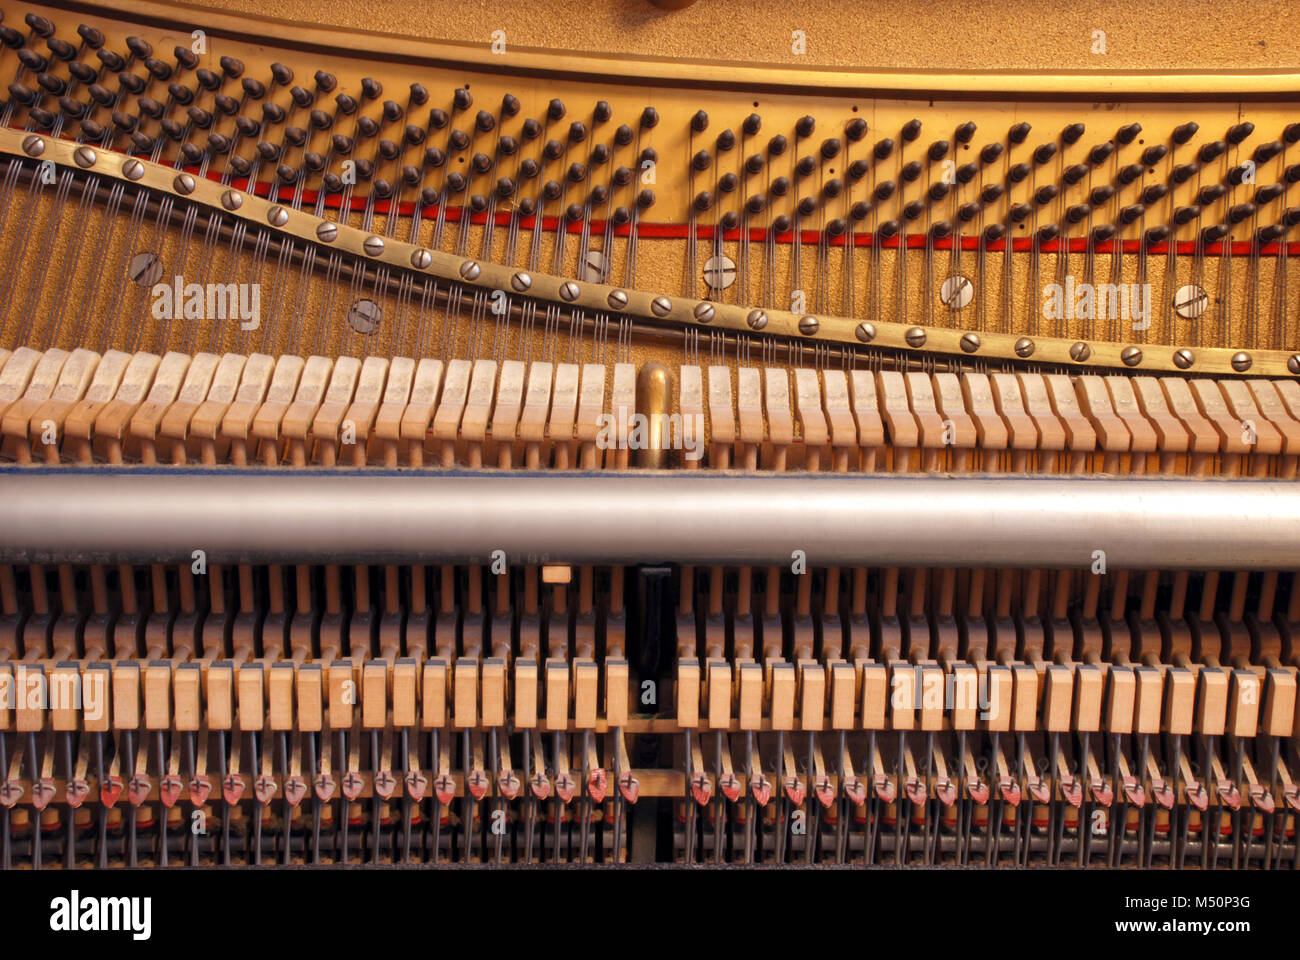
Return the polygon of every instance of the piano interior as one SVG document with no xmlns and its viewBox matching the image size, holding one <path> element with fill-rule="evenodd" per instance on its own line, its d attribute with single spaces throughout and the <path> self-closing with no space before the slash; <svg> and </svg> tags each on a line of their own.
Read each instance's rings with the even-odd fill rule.
<svg viewBox="0 0 1300 960">
<path fill-rule="evenodd" d="M 1300 604 L 1300 283 L 1288 279 L 1300 243 L 1300 72 L 1265 61 L 1213 70 L 1074 68 L 928 70 L 800 60 L 834 20 L 774 26 L 775 42 L 729 60 L 671 59 L 674 16 L 686 50 L 707 2 L 673 13 L 638 1 L 626 16 L 662 39 L 644 50 L 596 46 L 579 22 L 532 46 L 526 28 L 404 30 L 382 15 L 356 23 L 271 19 L 293 5 L 0 1 L 0 867 L 13 870 L 234 865 L 638 864 L 1039 866 L 1296 869 Z M 1078 64 L 1107 39 L 1099 29 L 1058 62 Z"/>
</svg>

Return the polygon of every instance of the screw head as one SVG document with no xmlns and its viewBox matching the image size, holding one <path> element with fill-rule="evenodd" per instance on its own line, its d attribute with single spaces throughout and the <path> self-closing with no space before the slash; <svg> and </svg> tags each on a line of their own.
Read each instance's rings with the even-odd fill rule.
<svg viewBox="0 0 1300 960">
<path fill-rule="evenodd" d="M 74 153 L 74 159 L 77 164 L 84 168 L 88 168 L 94 165 L 97 160 L 97 155 L 94 150 L 86 146 L 83 146 L 76 149 Z"/>
<path fill-rule="evenodd" d="M 363 243 L 363 249 L 366 254 L 373 257 L 377 257 L 383 253 L 385 246 L 383 239 L 375 235 L 371 235 L 366 238 Z"/>
<path fill-rule="evenodd" d="M 1131 367 L 1136 366 L 1141 363 L 1143 357 L 1141 349 L 1135 346 L 1126 346 L 1121 352 L 1121 359 L 1124 364 Z"/>
<path fill-rule="evenodd" d="M 697 304 L 693 311 L 694 317 L 698 322 L 707 324 L 714 318 L 715 310 L 713 304 L 706 302 L 702 302 Z"/>
<path fill-rule="evenodd" d="M 43 138 L 35 135 L 30 135 L 22 141 L 22 148 L 24 152 L 30 156 L 35 157 L 39 156 L 44 152 L 45 144 Z"/>
<path fill-rule="evenodd" d="M 961 337 L 960 342 L 961 349 L 965 352 L 970 353 L 974 353 L 980 348 L 981 342 L 979 336 L 972 332 L 967 332 Z"/>
<path fill-rule="evenodd" d="M 580 293 L 580 289 L 577 283 L 570 281 L 566 281 L 559 287 L 559 294 L 561 298 L 567 302 L 571 302 L 577 299 Z"/>
<path fill-rule="evenodd" d="M 410 259 L 413 267 L 420 269 L 426 269 L 431 265 L 432 257 L 430 250 L 420 248 L 412 252 Z"/>
<path fill-rule="evenodd" d="M 282 206 L 278 205 L 274 205 L 268 210 L 267 217 L 268 222 L 274 226 L 278 227 L 282 227 L 286 225 L 289 219 L 288 211 Z"/>
<path fill-rule="evenodd" d="M 1294 354 L 1289 357 L 1287 364 L 1288 371 L 1295 375 L 1300 375 L 1300 354 Z"/>
<path fill-rule="evenodd" d="M 657 296 L 651 303 L 651 310 L 656 316 L 665 317 L 671 312 L 672 304 L 670 300 L 664 296 Z"/>
<path fill-rule="evenodd" d="M 1072 360 L 1076 362 L 1084 362 L 1091 356 L 1091 348 L 1085 342 L 1077 342 L 1072 344 L 1069 350 L 1069 354 Z"/>
<path fill-rule="evenodd" d="M 905 342 L 911 347 L 918 348 L 924 345 L 926 341 L 926 333 L 921 327 L 910 327 L 905 334 Z"/>
<path fill-rule="evenodd" d="M 518 271 L 511 277 L 511 285 L 514 290 L 521 293 L 525 292 L 531 287 L 531 277 L 526 271 Z"/>
<path fill-rule="evenodd" d="M 608 294 L 607 301 L 609 306 L 615 310 L 621 310 L 625 308 L 627 304 L 627 294 L 621 290 L 615 289 Z"/>
<path fill-rule="evenodd" d="M 338 230 L 337 225 L 331 222 L 325 221 L 318 225 L 316 232 L 318 239 L 326 243 L 331 243 L 338 237 Z"/>
<path fill-rule="evenodd" d="M 1230 361 L 1231 365 L 1235 371 L 1240 373 L 1246 371 L 1251 367 L 1253 360 L 1249 353 L 1242 351 L 1234 354 Z"/>
<path fill-rule="evenodd" d="M 876 336 L 876 329 L 873 324 L 867 322 L 863 322 L 858 324 L 855 330 L 855 336 L 860 342 L 867 343 L 871 342 Z"/>
<path fill-rule="evenodd" d="M 746 319 L 747 325 L 753 330 L 758 331 L 764 329 L 768 322 L 768 318 L 765 311 L 756 308 L 749 312 Z"/>
<path fill-rule="evenodd" d="M 145 169 L 142 163 L 138 160 L 134 158 L 129 158 L 123 163 L 122 170 L 124 176 L 131 181 L 137 181 L 143 177 Z"/>
<path fill-rule="evenodd" d="M 185 173 L 181 173 L 174 178 L 173 185 L 175 190 L 183 195 L 187 195 L 193 192 L 196 186 L 194 178 L 189 174 Z"/>
<path fill-rule="evenodd" d="M 801 334 L 808 336 L 813 336 L 819 331 L 820 324 L 817 318 L 813 316 L 803 316 L 798 323 L 798 328 Z"/>
<path fill-rule="evenodd" d="M 1028 337 L 1020 337 L 1014 345 L 1014 352 L 1022 359 L 1030 356 L 1034 353 L 1036 345 L 1032 339 Z"/>
<path fill-rule="evenodd" d="M 234 190 L 226 190 L 221 197 L 221 202 L 224 208 L 232 212 L 238 210 L 242 205 L 242 195 Z"/>
<path fill-rule="evenodd" d="M 1195 355 L 1190 349 L 1182 348 L 1173 353 L 1173 362 L 1176 367 L 1185 370 L 1190 368 L 1195 363 Z"/>
<path fill-rule="evenodd" d="M 478 263 L 471 260 L 466 260 L 460 265 L 459 272 L 460 277 L 467 281 L 475 281 L 480 275 L 481 269 Z"/>
</svg>

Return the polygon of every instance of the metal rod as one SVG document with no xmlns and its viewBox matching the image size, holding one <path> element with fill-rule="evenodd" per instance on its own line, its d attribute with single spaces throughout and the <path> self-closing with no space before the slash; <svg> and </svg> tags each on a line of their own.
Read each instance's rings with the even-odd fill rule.
<svg viewBox="0 0 1300 960">
<path fill-rule="evenodd" d="M 513 563 L 622 563 L 787 564 L 798 550 L 809 565 L 970 566 L 1198 569 L 1285 569 L 1300 566 L 1300 489 L 1292 482 L 1261 479 L 759 475 L 717 474 L 476 472 L 54 467 L 0 469 L 0 563 L 192 562 L 200 549 L 209 563 L 316 562 L 485 562 L 498 549 Z"/>
</svg>

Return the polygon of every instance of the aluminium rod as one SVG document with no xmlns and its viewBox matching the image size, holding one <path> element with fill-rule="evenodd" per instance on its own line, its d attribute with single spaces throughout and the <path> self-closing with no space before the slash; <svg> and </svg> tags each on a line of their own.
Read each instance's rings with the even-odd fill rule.
<svg viewBox="0 0 1300 960">
<path fill-rule="evenodd" d="M 788 565 L 802 558 L 811 565 L 951 566 L 1197 569 L 1287 569 L 1300 567 L 1300 489 L 1294 482 L 1253 479 L 1127 478 L 660 473 L 450 472 L 430 471 L 53 467 L 0 469 L 0 563 L 188 563 L 199 549 L 210 563 L 489 563 L 498 549 L 509 563 L 637 564 L 656 563 Z"/>
</svg>

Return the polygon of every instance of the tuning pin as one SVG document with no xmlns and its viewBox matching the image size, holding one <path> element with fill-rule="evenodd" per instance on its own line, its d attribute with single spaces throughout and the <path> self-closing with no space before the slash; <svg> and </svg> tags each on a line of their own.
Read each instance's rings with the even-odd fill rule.
<svg viewBox="0 0 1300 960">
<path fill-rule="evenodd" d="M 1032 169 L 1028 163 L 1021 162 L 1014 165 L 1008 170 L 1007 179 L 1010 183 L 1015 184 L 1024 181 L 1030 174 Z"/>
<path fill-rule="evenodd" d="M 24 48 L 19 50 L 17 55 L 20 62 L 24 68 L 34 73 L 40 73 L 46 71 L 48 64 L 48 60 L 31 48 Z"/>
<path fill-rule="evenodd" d="M 1089 153 L 1089 162 L 1094 166 L 1100 166 L 1111 156 L 1114 151 L 1114 146 L 1111 142 L 1108 141 L 1095 145 Z"/>
<path fill-rule="evenodd" d="M 601 100 L 597 102 L 593 111 L 593 122 L 597 124 L 602 124 L 608 121 L 612 116 L 612 108 L 608 102 Z"/>
<path fill-rule="evenodd" d="M 1171 181 L 1176 185 L 1180 185 L 1195 176 L 1199 169 L 1198 165 L 1194 163 L 1176 165 L 1171 172 Z"/>
<path fill-rule="evenodd" d="M 1061 136 L 1063 142 L 1068 145 L 1073 145 L 1082 137 L 1086 129 L 1084 123 L 1074 123 L 1063 129 Z"/>
<path fill-rule="evenodd" d="M 1141 204 L 1133 204 L 1124 207 L 1120 210 L 1119 217 L 1120 223 L 1125 226 L 1130 225 L 1140 219 L 1143 215 L 1145 211 L 1145 207 Z"/>
<path fill-rule="evenodd" d="M 40 87 L 55 97 L 61 96 L 66 88 L 66 84 L 60 79 L 48 73 L 42 73 L 37 76 L 37 82 Z M 161 105 L 159 105 L 159 116 L 161 113 Z"/>
<path fill-rule="evenodd" d="M 1142 127 L 1140 123 L 1135 122 L 1119 128 L 1116 134 L 1116 142 L 1120 145 L 1125 146 L 1131 144 L 1142 131 Z"/>
<path fill-rule="evenodd" d="M 837 138 L 828 138 L 822 142 L 820 149 L 820 153 L 824 160 L 829 160 L 834 159 L 838 154 L 842 146 L 841 141 Z"/>
<path fill-rule="evenodd" d="M 1224 225 L 1220 224 L 1205 228 L 1201 232 L 1201 238 L 1204 244 L 1212 244 L 1220 241 L 1229 235 L 1229 228 Z"/>
<path fill-rule="evenodd" d="M 925 204 L 918 200 L 913 200 L 905 205 L 903 209 L 903 214 L 905 219 L 910 221 L 919 219 L 925 211 Z"/>
<path fill-rule="evenodd" d="M 1254 130 L 1254 124 L 1248 121 L 1244 121 L 1230 127 L 1225 135 L 1225 139 L 1232 145 L 1238 145 L 1252 134 Z"/>
<path fill-rule="evenodd" d="M 78 35 L 82 38 L 86 45 L 92 49 L 98 50 L 102 47 L 105 41 L 105 37 L 101 31 L 85 24 L 79 24 L 77 28 Z"/>
<path fill-rule="evenodd" d="M 1254 152 L 1253 159 L 1257 165 L 1262 165 L 1283 152 L 1283 144 L 1279 141 L 1273 141 L 1268 143 L 1260 144 Z"/>
<path fill-rule="evenodd" d="M 1099 207 L 1103 206 L 1111 200 L 1115 194 L 1114 188 L 1110 184 L 1106 184 L 1094 188 L 1089 195 L 1089 202 L 1095 207 Z"/>
<path fill-rule="evenodd" d="M 866 201 L 858 201 L 850 208 L 850 217 L 856 222 L 860 222 L 865 219 L 870 213 L 872 209 L 871 204 Z"/>
<path fill-rule="evenodd" d="M 1261 244 L 1266 244 L 1275 242 L 1283 237 L 1286 232 L 1286 228 L 1280 224 L 1264 226 L 1257 231 L 1257 238 Z"/>
<path fill-rule="evenodd" d="M 1038 205 L 1043 206 L 1049 204 L 1058 196 L 1059 190 L 1055 185 L 1047 184 L 1038 188 L 1034 194 L 1034 200 Z"/>
<path fill-rule="evenodd" d="M 1043 165 L 1047 163 L 1056 155 L 1058 148 L 1055 142 L 1049 142 L 1043 144 L 1036 148 L 1033 154 L 1034 162 L 1039 165 Z"/>
<path fill-rule="evenodd" d="M 813 117 L 805 115 L 796 122 L 795 129 L 796 134 L 799 138 L 806 139 L 810 137 L 814 131 L 815 127 L 815 121 Z"/>
<path fill-rule="evenodd" d="M 873 196 L 876 202 L 882 202 L 889 199 L 894 193 L 896 189 L 896 185 L 893 181 L 885 180 L 877 184 Z"/>
<path fill-rule="evenodd" d="M 1003 144 L 997 142 L 993 142 L 986 145 L 981 149 L 980 156 L 981 162 L 986 165 L 994 163 L 1000 157 L 1004 150 Z"/>
<path fill-rule="evenodd" d="M 1162 144 L 1158 144 L 1149 147 L 1144 151 L 1141 157 L 1141 161 L 1144 166 L 1150 168 L 1158 164 L 1168 154 L 1168 148 Z"/>
<path fill-rule="evenodd" d="M 111 73 L 117 73 L 124 69 L 126 61 L 120 55 L 106 48 L 102 48 L 96 51 L 96 55 L 103 65 L 106 70 Z M 18 35 L 19 43 L 15 46 L 21 46 L 22 40 L 21 35 Z"/>
<path fill-rule="evenodd" d="M 1005 234 L 1005 227 L 999 223 L 995 223 L 987 226 L 982 233 L 982 239 L 986 245 L 996 242 L 1002 239 Z"/>
<path fill-rule="evenodd" d="M 886 240 L 895 236 L 900 232 L 901 226 L 897 221 L 891 219 L 880 224 L 877 231 L 881 238 Z"/>
<path fill-rule="evenodd" d="M 1077 184 L 1087 176 L 1089 169 L 1087 165 L 1083 164 L 1076 164 L 1068 167 L 1063 171 L 1062 178 L 1066 184 L 1072 186 Z"/>
<path fill-rule="evenodd" d="M 1253 216 L 1256 212 L 1255 204 L 1251 203 L 1244 203 L 1232 206 L 1228 212 L 1228 219 L 1231 224 L 1235 225 Z"/>
<path fill-rule="evenodd" d="M 1141 164 L 1130 164 L 1121 167 L 1118 173 L 1118 179 L 1121 185 L 1125 186 L 1134 182 L 1141 178 L 1145 169 Z"/>
<path fill-rule="evenodd" d="M 1280 184 L 1271 184 L 1260 188 L 1256 191 L 1253 201 L 1257 207 L 1266 205 L 1280 198 L 1285 192 L 1285 187 Z"/>
<path fill-rule="evenodd" d="M 709 118 L 707 113 L 701 109 L 696 112 L 692 117 L 690 123 L 691 128 L 694 132 L 699 133 L 707 129 L 709 122 Z"/>
<path fill-rule="evenodd" d="M 1032 128 L 1030 124 L 1026 122 L 1021 122 L 1012 126 L 1009 130 L 1008 135 L 1008 139 L 1011 144 L 1016 145 L 1023 144 L 1026 140 Z"/>
<path fill-rule="evenodd" d="M 1211 163 L 1227 151 L 1227 144 L 1223 141 L 1212 141 L 1206 143 L 1201 146 L 1197 153 L 1198 160 L 1203 164 L 1207 164 Z"/>
<path fill-rule="evenodd" d="M 380 130 L 379 123 L 372 118 L 364 116 L 358 118 L 357 124 L 359 137 L 365 139 L 369 139 L 377 136 Z"/>
<path fill-rule="evenodd" d="M 1083 204 L 1071 205 L 1066 212 L 1066 220 L 1071 224 L 1078 224 L 1087 218 L 1093 210 L 1089 204 Z"/>
<path fill-rule="evenodd" d="M 979 203 L 969 202 L 959 207 L 957 213 L 960 220 L 967 223 L 971 222 L 979 213 L 980 207 Z"/>
<path fill-rule="evenodd" d="M 735 145 L 736 139 L 734 133 L 730 130 L 724 130 L 718 136 L 715 141 L 715 146 L 719 153 L 730 151 Z"/>
<path fill-rule="evenodd" d="M 760 194 L 756 194 L 749 197 L 746 203 L 746 211 L 751 215 L 756 215 L 762 212 L 766 205 L 765 198 Z"/>
<path fill-rule="evenodd" d="M 911 183 L 916 181 L 920 176 L 923 170 L 922 164 L 917 161 L 911 161 L 902 168 L 900 175 L 904 181 Z"/>
<path fill-rule="evenodd" d="M 1103 224 L 1094 227 L 1090 233 L 1090 237 L 1093 244 L 1097 244 L 1104 243 L 1112 239 L 1116 234 L 1116 228 L 1111 224 Z"/>
<path fill-rule="evenodd" d="M 637 199 L 637 206 L 641 209 L 647 209 L 653 205 L 655 201 L 655 195 L 653 190 L 646 188 L 639 193 Z"/>
<path fill-rule="evenodd" d="M 630 222 L 631 218 L 631 214 L 629 210 L 626 206 L 618 206 L 613 212 L 613 221 L 617 226 L 621 226 Z"/>
<path fill-rule="evenodd" d="M 251 163 L 244 157 L 237 155 L 232 155 L 229 160 L 229 165 L 236 175 L 243 177 L 248 176 L 251 171 Z"/>
<path fill-rule="evenodd" d="M 658 122 L 659 116 L 657 110 L 651 106 L 646 106 L 641 113 L 639 122 L 642 129 L 649 129 L 654 127 Z M 553 104 L 560 101 L 552 101 Z M 554 117 L 551 119 L 558 119 L 558 117 Z"/>
<path fill-rule="evenodd" d="M 986 184 L 981 190 L 980 195 L 980 202 L 985 205 L 989 205 L 994 203 L 1001 199 L 1005 192 L 1004 188 L 1001 184 L 995 183 Z"/>
<path fill-rule="evenodd" d="M 865 136 L 868 131 L 868 126 L 865 120 L 861 118 L 854 118 L 845 126 L 845 135 L 850 142 L 860 142 Z"/>
<path fill-rule="evenodd" d="M 928 156 L 931 162 L 937 163 L 947 155 L 951 145 L 948 140 L 940 140 L 933 143 L 928 150 Z"/>
<path fill-rule="evenodd" d="M 359 106 L 358 102 L 352 97 L 345 92 L 341 92 L 335 96 L 335 102 L 339 113 L 346 115 L 351 115 L 356 112 Z"/>
<path fill-rule="evenodd" d="M 175 82 L 168 84 L 168 92 L 173 101 L 181 106 L 188 106 L 193 100 L 193 92 L 182 84 Z"/>
<path fill-rule="evenodd" d="M 703 171 L 708 169 L 712 161 L 711 155 L 708 150 L 702 149 L 696 153 L 692 159 L 692 167 L 697 171 Z"/>
<path fill-rule="evenodd" d="M 1227 182 L 1233 186 L 1240 186 L 1244 181 L 1248 174 L 1252 172 L 1252 169 L 1243 164 L 1234 167 L 1229 170 L 1226 177 Z"/>
<path fill-rule="evenodd" d="M 1287 227 L 1292 227 L 1300 223 L 1300 207 L 1291 207 L 1286 210 L 1283 216 L 1282 223 Z"/>
<path fill-rule="evenodd" d="M 627 146 L 633 141 L 635 134 L 630 126 L 623 124 L 616 129 L 614 135 L 614 143 L 618 146 Z"/>
<path fill-rule="evenodd" d="M 728 194 L 734 192 L 739 184 L 739 180 L 735 174 L 729 172 L 718 179 L 718 189 L 722 192 Z"/>
<path fill-rule="evenodd" d="M 783 154 L 787 146 L 788 140 L 784 135 L 778 134 L 770 138 L 767 148 L 767 152 L 769 156 L 779 156 Z"/>
<path fill-rule="evenodd" d="M 589 164 L 594 167 L 603 165 L 609 160 L 611 153 L 610 149 L 607 145 L 599 144 L 593 147 L 589 157 Z"/>
<path fill-rule="evenodd" d="M 891 155 L 894 145 L 894 141 L 890 138 L 883 138 L 874 145 L 873 153 L 877 161 L 882 161 Z"/>
<path fill-rule="evenodd" d="M 903 139 L 906 144 L 914 141 L 919 137 L 922 127 L 920 119 L 913 119 L 903 126 L 901 133 Z"/>
<path fill-rule="evenodd" d="M 930 231 L 932 238 L 939 240 L 943 239 L 950 235 L 952 230 L 951 223 L 945 220 L 941 220 L 932 224 Z"/>
<path fill-rule="evenodd" d="M 1049 224 L 1042 227 L 1037 231 L 1036 238 L 1040 244 L 1046 244 L 1058 238 L 1060 231 L 1056 224 Z"/>
<path fill-rule="evenodd" d="M 1148 207 L 1156 203 L 1168 193 L 1168 187 L 1164 184 L 1158 184 L 1148 185 L 1143 191 L 1140 196 L 1142 203 Z"/>
<path fill-rule="evenodd" d="M 955 172 L 956 181 L 961 184 L 968 184 L 974 179 L 978 172 L 978 167 L 972 163 L 960 165 Z"/>
<path fill-rule="evenodd" d="M 846 172 L 851 182 L 857 182 L 866 176 L 870 169 L 868 162 L 862 159 L 859 159 L 850 164 Z"/>
<path fill-rule="evenodd" d="M 811 196 L 806 196 L 800 200 L 797 208 L 800 215 L 806 217 L 810 216 L 816 211 L 817 205 L 816 199 Z"/>
<path fill-rule="evenodd" d="M 788 232 L 791 228 L 792 222 L 789 216 L 783 214 L 778 216 L 772 221 L 771 229 L 774 234 L 782 234 Z"/>
<path fill-rule="evenodd" d="M 70 75 L 80 83 L 88 85 L 93 82 L 97 75 L 94 69 L 87 64 L 80 61 L 74 61 L 68 64 Z M 209 76 L 215 76 L 206 71 Z"/>
<path fill-rule="evenodd" d="M 816 169 L 816 162 L 812 156 L 806 156 L 799 159 L 795 167 L 796 174 L 800 177 L 809 177 Z"/>
<path fill-rule="evenodd" d="M 949 190 L 948 184 L 943 181 L 937 181 L 931 185 L 927 193 L 928 196 L 932 202 L 939 202 L 946 196 Z"/>
<path fill-rule="evenodd" d="M 1203 207 L 1208 206 L 1216 202 L 1224 196 L 1226 192 L 1226 188 L 1220 184 L 1214 184 L 1200 188 L 1197 193 L 1197 204 Z"/>
<path fill-rule="evenodd" d="M 1189 121 L 1177 127 L 1173 132 L 1172 137 L 1175 144 L 1180 145 L 1186 144 L 1195 134 L 1199 130 L 1199 125 L 1193 121 Z"/>
</svg>

